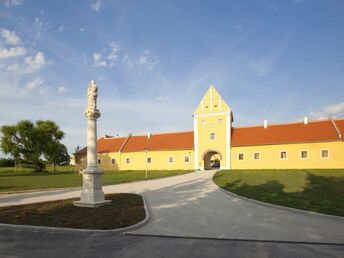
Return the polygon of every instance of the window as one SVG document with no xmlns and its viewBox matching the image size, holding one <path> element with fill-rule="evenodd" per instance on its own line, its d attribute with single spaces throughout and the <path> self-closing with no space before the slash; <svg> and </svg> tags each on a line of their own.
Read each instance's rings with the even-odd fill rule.
<svg viewBox="0 0 344 258">
<path fill-rule="evenodd" d="M 301 150 L 300 153 L 300 158 L 303 159 L 308 159 L 308 151 L 306 150 Z"/>
<path fill-rule="evenodd" d="M 126 164 L 130 164 L 131 162 L 130 158 L 126 158 Z"/>
<path fill-rule="evenodd" d="M 327 149 L 323 149 L 319 152 L 321 152 L 321 158 L 324 159 L 328 159 L 329 157 L 329 150 Z"/>
<path fill-rule="evenodd" d="M 287 158 L 287 151 L 280 151 L 280 160 L 286 160 Z"/>
<path fill-rule="evenodd" d="M 254 152 L 253 155 L 253 159 L 256 160 L 260 160 L 260 152 Z"/>
<path fill-rule="evenodd" d="M 218 124 L 222 124 L 222 119 L 218 119 Z"/>
<path fill-rule="evenodd" d="M 203 126 L 206 124 L 205 120 L 202 120 L 201 123 Z"/>
<path fill-rule="evenodd" d="M 210 139 L 213 140 L 215 139 L 215 133 L 210 133 Z"/>
<path fill-rule="evenodd" d="M 238 153 L 238 160 L 242 161 L 243 159 L 244 161 L 244 153 Z"/>
<path fill-rule="evenodd" d="M 102 163 L 101 160 L 102 159 L 99 159 L 97 160 L 99 165 Z"/>
<path fill-rule="evenodd" d="M 170 156 L 168 158 L 168 163 L 173 163 L 174 161 L 174 157 Z"/>
<path fill-rule="evenodd" d="M 151 157 L 147 157 L 147 163 L 152 163 L 152 158 Z"/>
<path fill-rule="evenodd" d="M 190 161 L 190 157 L 188 156 L 184 156 L 184 161 L 185 163 L 189 163 Z"/>
<path fill-rule="evenodd" d="M 111 162 L 114 166 L 116 164 L 116 160 L 114 159 L 112 159 Z"/>
</svg>

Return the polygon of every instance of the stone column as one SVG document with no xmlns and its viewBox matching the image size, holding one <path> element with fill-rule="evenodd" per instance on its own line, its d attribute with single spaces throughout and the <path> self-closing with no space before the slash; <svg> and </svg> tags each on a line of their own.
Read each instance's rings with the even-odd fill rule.
<svg viewBox="0 0 344 258">
<path fill-rule="evenodd" d="M 101 179 L 102 172 L 97 166 L 97 120 L 100 116 L 100 112 L 97 108 L 97 88 L 96 83 L 92 80 L 88 88 L 88 104 L 86 109 L 84 113 L 87 119 L 87 168 L 83 172 L 83 186 L 80 201 L 75 201 L 74 204 L 75 206 L 86 207 L 94 208 L 111 202 L 110 200 L 104 200 L 104 193 L 102 190 L 102 177 Z"/>
</svg>

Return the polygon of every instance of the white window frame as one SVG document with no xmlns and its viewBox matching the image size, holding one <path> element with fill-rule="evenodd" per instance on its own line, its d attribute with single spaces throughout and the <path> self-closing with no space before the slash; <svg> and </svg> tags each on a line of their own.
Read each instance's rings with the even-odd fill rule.
<svg viewBox="0 0 344 258">
<path fill-rule="evenodd" d="M 175 157 L 173 156 L 168 156 L 168 162 L 169 164 L 173 164 L 174 162 Z M 170 161 L 170 158 L 172 158 L 172 161 Z"/>
<path fill-rule="evenodd" d="M 97 159 L 97 164 L 100 165 L 102 164 L 102 159 L 100 158 Z"/>
<path fill-rule="evenodd" d="M 126 164 L 131 164 L 131 160 L 128 156 L 126 159 Z"/>
<path fill-rule="evenodd" d="M 261 152 L 256 151 L 254 152 L 253 153 L 253 160 L 257 161 L 261 160 Z M 259 154 L 259 158 L 257 159 L 255 159 L 255 155 L 256 153 Z"/>
<path fill-rule="evenodd" d="M 288 151 L 286 150 L 283 150 L 279 151 L 279 160 L 288 160 Z M 281 155 L 282 152 L 285 152 L 286 154 L 286 158 L 282 158 Z"/>
<path fill-rule="evenodd" d="M 301 160 L 305 160 L 309 159 L 309 150 L 303 149 L 301 150 L 300 151 L 300 158 Z M 303 151 L 307 152 L 307 157 L 305 158 L 302 157 L 302 152 L 305 152 Z"/>
<path fill-rule="evenodd" d="M 238 161 L 244 161 L 245 159 L 245 153 L 243 152 L 239 152 L 237 155 Z M 240 154 L 244 155 L 243 156 L 243 159 L 240 159 Z"/>
<path fill-rule="evenodd" d="M 330 150 L 328 149 L 320 149 L 320 158 L 323 159 L 329 159 L 330 157 Z M 328 156 L 327 157 L 323 157 L 322 155 L 322 151 L 327 151 L 328 152 Z"/>
<path fill-rule="evenodd" d="M 148 163 L 146 164 L 151 164 L 152 162 L 152 157 L 147 157 L 146 161 Z M 147 160 L 150 159 L 150 162 Z"/>
<path fill-rule="evenodd" d="M 112 158 L 111 160 L 111 164 L 113 165 L 117 165 L 115 164 L 117 163 L 115 158 Z"/>
<path fill-rule="evenodd" d="M 214 134 L 216 133 L 212 132 L 210 134 L 210 139 L 211 141 L 215 140 L 216 135 Z M 214 137 L 212 139 L 212 134 Z"/>
<path fill-rule="evenodd" d="M 190 163 L 190 155 L 184 155 L 184 163 Z M 188 161 L 185 161 L 186 156 L 188 159 Z"/>
</svg>

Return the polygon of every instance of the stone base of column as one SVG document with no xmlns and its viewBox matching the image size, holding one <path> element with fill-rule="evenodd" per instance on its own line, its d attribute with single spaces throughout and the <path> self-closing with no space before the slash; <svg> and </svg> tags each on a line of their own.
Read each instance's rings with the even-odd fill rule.
<svg viewBox="0 0 344 258">
<path fill-rule="evenodd" d="M 81 193 L 81 197 L 80 201 L 75 201 L 72 203 L 76 206 L 81 207 L 85 207 L 94 208 L 107 204 L 111 203 L 111 200 L 105 200 L 104 196 L 104 192 L 102 190 L 102 181 L 101 179 L 102 171 L 96 167 L 87 167 L 83 172 L 83 189 Z"/>
</svg>

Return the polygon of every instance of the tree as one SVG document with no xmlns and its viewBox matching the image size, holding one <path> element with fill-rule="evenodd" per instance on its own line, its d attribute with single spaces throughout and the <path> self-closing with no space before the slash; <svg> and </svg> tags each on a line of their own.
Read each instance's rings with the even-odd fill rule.
<svg viewBox="0 0 344 258">
<path fill-rule="evenodd" d="M 58 159 L 60 159 L 57 154 L 63 155 L 68 154 L 66 148 L 60 141 L 64 136 L 64 134 L 54 122 L 49 120 L 44 121 L 42 120 L 37 121 L 35 125 L 31 122 L 27 120 L 23 120 L 14 125 L 6 125 L 1 127 L 2 138 L 0 147 L 5 154 L 9 154 L 17 162 L 28 164 L 33 166 L 36 171 L 42 171 L 45 167 L 44 159 L 51 162 L 55 165 Z"/>
</svg>

